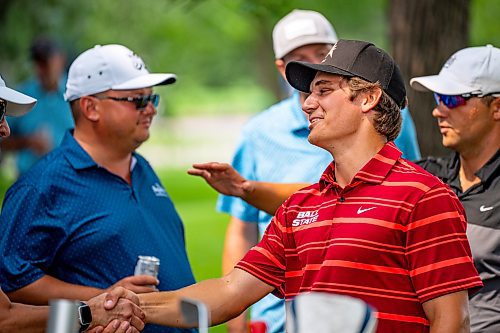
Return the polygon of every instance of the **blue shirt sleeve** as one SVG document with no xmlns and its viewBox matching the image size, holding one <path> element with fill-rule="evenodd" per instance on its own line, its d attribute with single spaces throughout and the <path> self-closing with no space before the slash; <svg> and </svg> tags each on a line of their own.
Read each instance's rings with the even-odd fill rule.
<svg viewBox="0 0 500 333">
<path fill-rule="evenodd" d="M 402 157 L 409 160 L 413 161 L 421 159 L 421 156 L 417 138 L 415 126 L 408 108 L 406 107 L 401 110 L 402 116 L 402 126 L 401 131 L 397 138 L 394 141 L 396 145 L 403 153 Z"/>
<path fill-rule="evenodd" d="M 255 165 L 255 150 L 253 147 L 253 141 L 245 131 L 243 131 L 242 136 L 238 145 L 231 165 L 245 178 L 250 180 L 254 180 L 257 178 L 255 172 L 256 168 Z M 258 218 L 259 210 L 239 198 L 231 196 L 220 195 L 217 202 L 217 210 L 226 213 L 243 221 L 248 222 L 258 222 Z"/>
<path fill-rule="evenodd" d="M 43 195 L 35 187 L 26 184 L 19 186 L 12 186 L 6 194 L 0 218 L 0 255 L 2 259 L 0 263 L 0 284 L 5 292 L 14 291 L 32 283 L 44 276 L 48 270 L 60 245 L 65 238 L 66 232 L 62 223 L 51 216 Z"/>
</svg>

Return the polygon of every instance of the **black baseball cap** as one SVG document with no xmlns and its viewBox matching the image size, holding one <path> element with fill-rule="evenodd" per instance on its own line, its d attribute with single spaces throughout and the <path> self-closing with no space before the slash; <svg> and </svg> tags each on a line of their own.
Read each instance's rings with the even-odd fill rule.
<svg viewBox="0 0 500 333">
<path fill-rule="evenodd" d="M 369 42 L 354 40 L 346 40 L 340 39 L 331 49 L 321 64 L 316 64 L 304 62 L 292 61 L 286 67 L 286 77 L 291 86 L 298 90 L 305 92 L 310 92 L 310 85 L 318 71 L 349 77 L 358 77 L 372 83 L 378 82 L 383 90 L 396 102 L 399 107 L 403 107 L 406 99 L 406 91 L 403 79 L 399 68 L 393 59 L 386 52 Z"/>
</svg>

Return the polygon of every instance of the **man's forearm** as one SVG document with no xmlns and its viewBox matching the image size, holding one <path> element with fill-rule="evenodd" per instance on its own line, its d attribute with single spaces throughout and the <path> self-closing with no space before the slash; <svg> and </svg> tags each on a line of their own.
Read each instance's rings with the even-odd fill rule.
<svg viewBox="0 0 500 333">
<path fill-rule="evenodd" d="M 252 304 L 273 290 L 273 288 L 244 271 L 235 268 L 229 275 L 221 278 L 206 280 L 190 286 L 175 291 L 167 292 L 159 292 L 143 294 L 138 295 L 140 300 L 141 306 L 146 315 L 147 322 L 166 326 L 181 327 L 189 327 L 183 322 L 179 304 L 181 298 L 185 297 L 203 302 L 207 307 L 210 313 L 211 325 L 216 325 L 227 321 L 235 317 Z"/>
<path fill-rule="evenodd" d="M 276 211 L 287 198 L 300 189 L 311 184 L 303 183 L 288 183 L 290 184 L 260 182 L 252 181 L 251 189 L 244 194 L 241 198 L 253 206 L 266 212 L 271 215 L 274 215 Z"/>
<path fill-rule="evenodd" d="M 49 309 L 47 306 L 34 306 L 12 303 L 7 311 L 0 311 L 0 332 L 32 333 L 45 332 Z"/>
<path fill-rule="evenodd" d="M 37 305 L 47 305 L 50 299 L 56 299 L 60 298 L 80 300 L 87 300 L 103 292 L 105 290 L 89 287 L 67 283 L 47 275 L 34 282 L 24 287 L 12 292 L 8 293 L 9 298 L 14 302 Z"/>
<path fill-rule="evenodd" d="M 246 222 L 235 217 L 231 217 L 230 223 L 227 228 L 223 254 L 223 275 L 230 273 L 233 270 L 235 265 L 241 260 L 251 247 L 257 244 L 259 235 L 257 222 Z M 247 326 L 247 311 L 244 311 L 242 314 L 231 320 L 227 324 L 228 333 L 245 333 L 248 331 Z"/>
</svg>

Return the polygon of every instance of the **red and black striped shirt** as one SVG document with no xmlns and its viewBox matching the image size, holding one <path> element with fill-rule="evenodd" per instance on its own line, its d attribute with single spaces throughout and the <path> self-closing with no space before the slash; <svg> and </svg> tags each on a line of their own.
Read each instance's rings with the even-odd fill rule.
<svg viewBox="0 0 500 333">
<path fill-rule="evenodd" d="M 472 262 L 471 253 L 465 232 L 466 224 L 463 207 L 453 192 L 437 178 L 415 165 L 401 158 L 401 153 L 392 143 L 388 143 L 357 173 L 349 185 L 342 189 L 335 181 L 334 162 L 324 172 L 319 182 L 295 193 L 280 207 L 267 230 L 261 242 L 250 251 L 237 266 L 276 288 L 275 295 L 289 299 L 302 292 L 321 291 L 348 295 L 362 299 L 377 310 L 378 332 L 429 332 L 429 323 L 423 310 L 422 303 L 443 295 L 463 290 L 479 289 L 482 283 Z"/>
</svg>

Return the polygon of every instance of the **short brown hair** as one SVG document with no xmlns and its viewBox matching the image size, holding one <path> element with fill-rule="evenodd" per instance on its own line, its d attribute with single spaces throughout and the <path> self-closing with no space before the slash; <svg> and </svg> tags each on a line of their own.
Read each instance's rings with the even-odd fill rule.
<svg viewBox="0 0 500 333">
<path fill-rule="evenodd" d="M 378 88 L 382 91 L 382 95 L 378 103 L 374 108 L 377 114 L 374 119 L 374 126 L 377 132 L 385 136 L 389 142 L 396 139 L 401 129 L 402 119 L 400 108 L 392 98 L 383 90 L 378 82 L 374 83 L 369 82 L 358 77 L 353 77 L 351 78 L 346 78 L 347 83 L 351 93 L 350 100 L 354 100 L 360 93 L 372 91 L 373 89 Z"/>
</svg>

